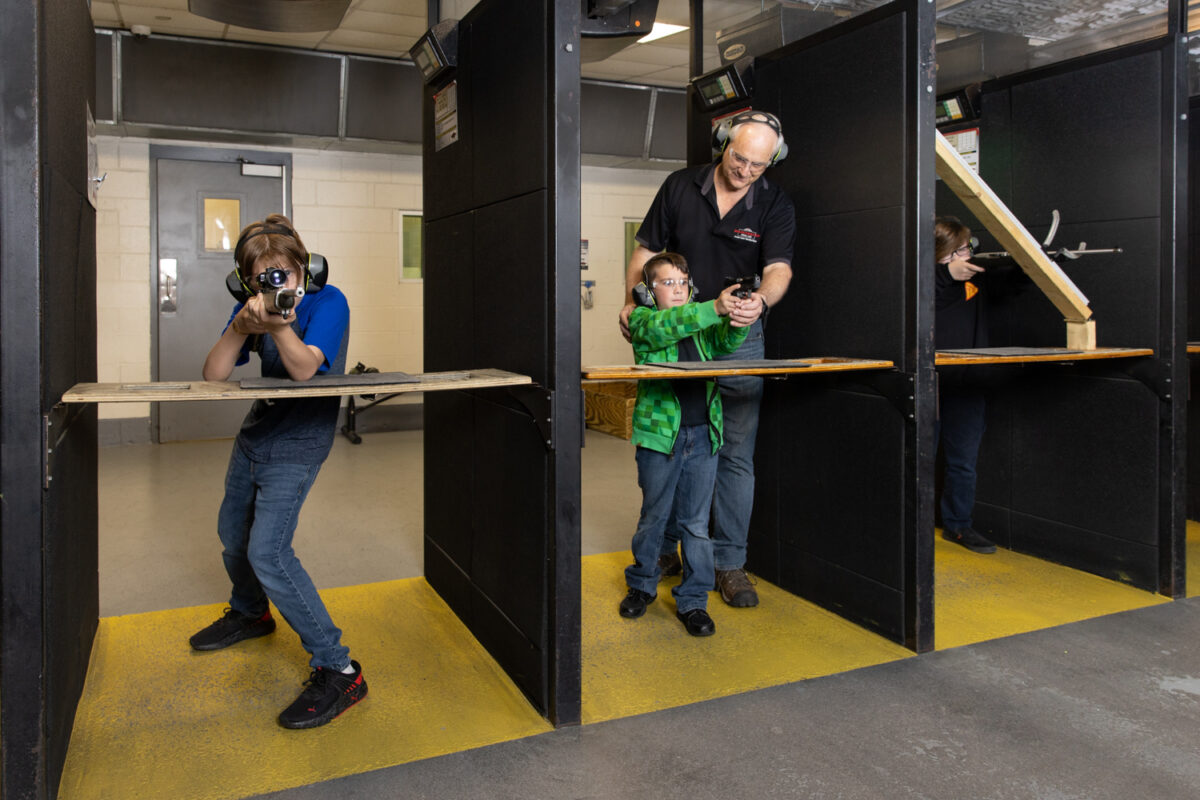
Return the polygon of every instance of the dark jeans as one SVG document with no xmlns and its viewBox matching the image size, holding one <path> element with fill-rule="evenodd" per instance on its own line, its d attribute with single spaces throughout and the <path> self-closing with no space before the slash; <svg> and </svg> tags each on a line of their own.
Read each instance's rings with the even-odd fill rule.
<svg viewBox="0 0 1200 800">
<path fill-rule="evenodd" d="M 755 484 L 754 455 L 764 380 L 757 376 L 727 376 L 717 379 L 722 399 L 724 443 L 720 450 L 711 513 L 711 529 L 715 569 L 720 570 L 740 569 L 745 565 L 749 525 L 753 509 Z M 746 340 L 733 354 L 717 356 L 714 360 L 751 360 L 764 358 L 764 339 L 761 319 L 752 325 Z M 674 551 L 681 536 L 673 519 L 668 525 L 663 544 L 663 554 Z"/>
<path fill-rule="evenodd" d="M 224 498 L 218 516 L 218 533 L 223 544 L 225 565 L 233 586 L 229 607 L 242 614 L 257 617 L 268 611 L 268 597 L 299 636 L 303 646 L 311 655 L 310 666 L 340 670 L 349 665 L 349 649 L 340 643 L 341 632 L 333 623 L 312 581 L 293 551 L 292 542 L 302 505 L 321 465 L 255 463 L 247 458 L 235 443 L 226 477 Z"/>
<path fill-rule="evenodd" d="M 971 527 L 976 490 L 976 467 L 979 448 L 985 429 L 985 399 L 982 394 L 970 392 L 942 393 L 939 402 L 939 422 L 937 426 L 938 437 L 944 454 L 945 467 L 941 505 L 943 529 L 958 530 Z"/>
</svg>

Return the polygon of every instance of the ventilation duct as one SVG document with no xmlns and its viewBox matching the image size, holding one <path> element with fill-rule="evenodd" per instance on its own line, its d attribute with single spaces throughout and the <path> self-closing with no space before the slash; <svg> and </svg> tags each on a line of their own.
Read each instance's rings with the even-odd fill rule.
<svg viewBox="0 0 1200 800">
<path fill-rule="evenodd" d="M 581 24 L 581 61 L 585 63 L 601 61 L 612 56 L 633 44 L 640 38 L 650 33 L 657 14 L 658 0 L 581 0 L 583 4 Z"/>
<path fill-rule="evenodd" d="M 794 4 L 776 5 L 737 25 L 717 32 L 717 44 L 722 64 L 728 64 L 744 57 L 761 55 L 835 24 L 850 15 L 849 11 L 836 12 L 827 10 L 819 10 L 816 5 Z"/>
<path fill-rule="evenodd" d="M 334 30 L 340 25 L 351 0 L 188 0 L 188 11 L 203 17 L 238 27 L 275 32 L 309 32 Z"/>
</svg>

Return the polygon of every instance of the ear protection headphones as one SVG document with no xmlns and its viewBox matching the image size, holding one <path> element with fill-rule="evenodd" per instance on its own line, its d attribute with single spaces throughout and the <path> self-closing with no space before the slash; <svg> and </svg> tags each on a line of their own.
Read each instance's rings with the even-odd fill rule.
<svg viewBox="0 0 1200 800">
<path fill-rule="evenodd" d="M 781 123 L 775 115 L 768 112 L 749 109 L 723 119 L 712 131 L 712 148 L 715 156 L 723 153 L 729 142 L 732 130 L 735 126 L 750 122 L 755 122 L 767 125 L 776 133 L 779 144 L 771 156 L 769 165 L 774 165 L 785 159 L 788 153 L 788 146 L 784 140 Z"/>
<path fill-rule="evenodd" d="M 242 278 L 239 267 L 241 250 L 247 240 L 259 235 L 272 234 L 279 234 L 297 238 L 293 230 L 282 225 L 270 224 L 245 234 L 238 240 L 234 250 L 235 268 L 226 276 L 226 287 L 230 294 L 239 302 L 244 303 L 257 292 Z M 328 263 L 323 255 L 309 252 L 307 256 L 303 286 L 305 293 L 320 291 L 326 284 L 328 276 Z"/>
</svg>

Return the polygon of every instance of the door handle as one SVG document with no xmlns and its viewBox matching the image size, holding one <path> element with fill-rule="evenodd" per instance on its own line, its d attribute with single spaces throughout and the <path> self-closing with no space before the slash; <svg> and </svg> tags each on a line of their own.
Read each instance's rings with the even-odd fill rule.
<svg viewBox="0 0 1200 800">
<path fill-rule="evenodd" d="M 177 310 L 177 288 L 178 284 L 177 265 L 177 259 L 171 258 L 160 258 L 159 263 L 159 277 L 158 286 L 159 308 L 160 314 L 174 314 Z"/>
</svg>

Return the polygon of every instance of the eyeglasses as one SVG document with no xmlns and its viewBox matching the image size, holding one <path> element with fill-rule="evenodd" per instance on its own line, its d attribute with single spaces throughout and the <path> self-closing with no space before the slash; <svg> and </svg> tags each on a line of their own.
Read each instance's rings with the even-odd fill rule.
<svg viewBox="0 0 1200 800">
<path fill-rule="evenodd" d="M 953 255 L 960 256 L 964 257 L 969 256 L 973 253 L 973 247 L 969 244 L 967 244 L 953 251 Z"/>
<path fill-rule="evenodd" d="M 692 282 L 691 279 L 681 279 L 667 278 L 669 279 L 657 280 L 651 283 L 652 287 L 656 288 L 660 286 L 668 288 L 672 288 L 676 286 L 691 286 Z"/>
<path fill-rule="evenodd" d="M 759 172 L 763 170 L 768 166 L 768 162 L 753 162 L 734 151 L 730 150 L 731 157 L 737 165 L 748 169 L 753 172 Z"/>
</svg>

